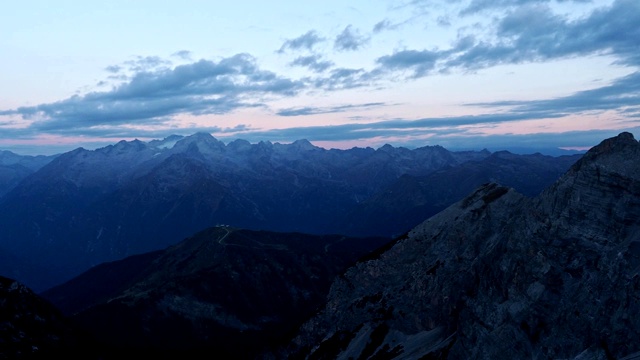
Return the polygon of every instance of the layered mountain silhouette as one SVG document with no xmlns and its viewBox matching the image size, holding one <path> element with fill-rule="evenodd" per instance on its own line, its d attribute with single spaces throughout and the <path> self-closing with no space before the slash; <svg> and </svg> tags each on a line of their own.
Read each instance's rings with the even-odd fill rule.
<svg viewBox="0 0 640 360">
<path fill-rule="evenodd" d="M 149 252 L 98 266 L 42 295 L 69 317 L 61 320 L 59 311 L 45 305 L 56 316 L 31 324 L 9 322 L 16 331 L 0 333 L 2 342 L 22 345 L 54 338 L 60 344 L 77 344 L 78 349 L 94 349 L 85 358 L 119 358 L 134 351 L 147 355 L 220 356 L 228 358 L 375 359 L 504 359 L 524 358 L 591 359 L 634 358 L 640 356 L 640 236 L 640 144 L 626 132 L 591 149 L 558 179 L 534 197 L 525 196 L 514 189 L 492 181 L 472 190 L 467 196 L 393 240 L 383 237 L 370 238 L 247 230 L 226 226 L 211 227 L 161 251 Z M 43 300 L 18 283 L 7 279 L 5 288 L 15 289 L 37 300 L 19 300 L 25 305 L 5 307 L 7 314 L 31 313 Z M 50 322 L 64 326 L 54 326 L 36 336 L 12 337 L 6 334 L 29 334 Z M 76 326 L 91 338 L 77 340 Z M 479 170 L 486 156 L 470 167 Z M 498 160 L 511 154 L 497 153 Z"/>
<path fill-rule="evenodd" d="M 46 291 L 43 295 L 68 315 L 98 342 L 96 349 L 105 356 L 120 358 L 132 352 L 161 355 L 171 354 L 190 358 L 199 357 L 250 358 L 284 343 L 301 322 L 313 314 L 326 298 L 331 280 L 358 259 L 390 241 L 386 238 L 352 238 L 336 235 L 313 235 L 243 230 L 226 227 L 215 227 L 203 231 L 161 252 L 155 252 L 101 265 L 63 285 Z"/>
<path fill-rule="evenodd" d="M 334 281 L 324 310 L 304 324 L 285 354 L 290 358 L 321 359 L 604 359 L 630 359 L 640 356 L 640 197 L 640 145 L 630 133 L 622 133 L 593 148 L 553 185 L 534 198 L 528 198 L 509 188 L 493 183 L 486 184 L 467 197 L 416 227 L 387 250 L 364 259 Z"/>
<path fill-rule="evenodd" d="M 20 183 L 25 178 L 39 169 L 54 159 L 57 156 L 28 156 L 18 155 L 10 151 L 0 151 L 0 198 Z"/>
<path fill-rule="evenodd" d="M 539 154 L 518 155 L 505 151 L 498 151 L 478 161 L 467 161 L 458 165 L 435 171 L 425 176 L 403 175 L 388 187 L 355 206 L 345 217 L 343 221 L 345 233 L 356 233 L 362 235 L 387 234 L 391 228 L 399 235 L 446 208 L 454 202 L 463 198 L 484 183 L 495 182 L 512 188 L 529 197 L 537 195 L 561 176 L 580 157 L 576 156 L 566 156 L 552 157 Z M 393 228 L 388 224 L 394 224 Z"/>
<path fill-rule="evenodd" d="M 186 137 L 175 136 L 150 142 L 126 141 L 91 151 L 80 148 L 58 156 L 24 178 L 0 199 L 0 254 L 15 259 L 2 270 L 39 292 L 62 282 L 98 264 L 165 248 L 203 229 L 221 224 L 247 229 L 318 234 L 343 234 L 351 236 L 393 236 L 401 234 L 460 198 L 474 187 L 493 178 L 498 179 L 525 193 L 535 193 L 555 180 L 579 157 L 528 156 L 487 152 L 451 152 L 439 146 L 429 146 L 411 150 L 387 145 L 375 150 L 371 148 L 354 148 L 349 150 L 321 149 L 302 139 L 290 144 L 263 142 L 253 144 L 239 139 L 226 145 L 205 132 Z M 39 266 L 46 267 L 47 271 L 32 271 Z M 496 164 L 495 158 L 503 159 L 501 164 Z M 448 191 L 430 191 L 446 187 Z"/>
</svg>

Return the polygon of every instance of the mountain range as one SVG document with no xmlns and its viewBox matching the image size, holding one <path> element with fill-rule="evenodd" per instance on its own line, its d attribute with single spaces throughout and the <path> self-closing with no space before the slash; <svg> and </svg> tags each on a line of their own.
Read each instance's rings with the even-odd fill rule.
<svg viewBox="0 0 640 360">
<path fill-rule="evenodd" d="M 482 186 L 465 198 L 417 226 L 387 250 L 362 260 L 334 282 L 323 310 L 304 324 L 286 353 L 288 358 L 323 359 L 472 359 L 631 359 L 640 356 L 640 187 L 640 144 L 628 133 L 623 133 L 593 148 L 556 182 L 534 198 L 527 198 L 511 188 L 492 183 Z"/>
<path fill-rule="evenodd" d="M 33 171 L 11 187 L 0 199 L 0 257 L 9 259 L 0 266 L 1 272 L 26 284 L 38 292 L 63 282 L 98 264 L 165 248 L 203 229 L 222 224 L 245 229 L 357 236 L 398 236 L 457 200 L 483 182 L 497 180 L 526 194 L 534 195 L 558 178 L 580 155 L 569 156 L 517 155 L 504 152 L 475 151 L 451 152 L 439 146 L 428 146 L 415 149 L 397 148 L 387 145 L 380 148 L 322 149 L 303 139 L 290 144 L 263 142 L 252 144 L 241 139 L 226 144 L 205 133 L 198 133 L 187 137 L 175 136 L 148 142 L 126 141 L 94 150 L 77 149 L 54 157 L 30 159 Z"/>
<path fill-rule="evenodd" d="M 0 337 L 17 355 L 35 351 L 29 344 L 46 344 L 46 348 L 93 358 L 120 358 L 129 355 L 280 359 L 506 359 L 523 358 L 556 359 L 634 359 L 640 355 L 640 144 L 631 133 L 623 133 L 592 148 L 542 191 L 527 197 L 511 187 L 489 181 L 475 188 L 464 197 L 399 237 L 357 237 L 249 230 L 223 225 L 207 228 L 160 251 L 149 252 L 98 265 L 70 281 L 36 295 L 19 283 L 5 278 L 0 285 L 25 300 L 0 303 L 5 315 Z M 511 154 L 497 153 L 475 161 L 475 174 L 483 174 L 481 163 L 492 156 L 516 169 Z M 34 323 L 19 319 L 43 319 Z"/>
<path fill-rule="evenodd" d="M 4 151 L 0 151 L 0 198 L 16 186 L 24 178 L 38 170 L 56 157 L 55 155 L 51 156 L 46 156 L 42 155 L 38 156 L 25 156 L 16 154 L 6 150 Z"/>
</svg>

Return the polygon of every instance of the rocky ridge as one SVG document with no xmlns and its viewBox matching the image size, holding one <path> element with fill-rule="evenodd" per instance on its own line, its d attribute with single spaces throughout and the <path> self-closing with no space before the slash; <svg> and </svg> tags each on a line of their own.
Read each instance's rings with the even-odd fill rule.
<svg viewBox="0 0 640 360">
<path fill-rule="evenodd" d="M 334 282 L 324 310 L 303 325 L 291 346 L 281 353 L 293 358 L 322 359 L 368 359 L 372 358 L 505 359 L 523 358 L 554 359 L 608 359 L 640 355 L 640 174 L 640 146 L 630 133 L 622 133 L 593 148 L 553 185 L 533 199 L 524 197 L 512 189 L 495 184 L 487 184 L 469 196 L 418 226 L 388 249 L 358 263 Z"/>
</svg>

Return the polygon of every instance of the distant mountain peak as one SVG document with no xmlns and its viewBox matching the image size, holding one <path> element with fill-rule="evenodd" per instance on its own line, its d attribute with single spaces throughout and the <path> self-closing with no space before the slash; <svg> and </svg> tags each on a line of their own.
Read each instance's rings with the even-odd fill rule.
<svg viewBox="0 0 640 360">
<path fill-rule="evenodd" d="M 388 152 L 395 150 L 395 148 L 391 145 L 387 143 L 388 144 L 384 144 L 382 147 L 378 148 L 379 151 Z"/>
<path fill-rule="evenodd" d="M 115 147 L 119 149 L 136 150 L 140 150 L 146 148 L 146 144 L 138 139 L 135 139 L 131 141 L 122 140 L 115 145 Z"/>
<path fill-rule="evenodd" d="M 225 149 L 225 144 L 211 135 L 210 133 L 202 132 L 198 132 L 194 134 L 183 138 L 179 140 L 176 144 L 174 148 L 189 148 L 193 144 L 195 144 L 200 152 L 204 154 L 209 154 L 216 153 Z"/>
<path fill-rule="evenodd" d="M 211 133 L 200 131 L 199 131 L 188 137 L 205 138 L 214 138 L 211 134 Z"/>
<path fill-rule="evenodd" d="M 301 139 L 293 142 L 292 144 L 296 150 L 313 150 L 318 148 L 315 146 L 310 142 L 306 139 Z"/>
<path fill-rule="evenodd" d="M 185 137 L 183 136 L 174 134 L 167 137 L 161 140 L 153 140 L 148 143 L 150 146 L 161 149 L 170 149 L 179 141 Z"/>
</svg>

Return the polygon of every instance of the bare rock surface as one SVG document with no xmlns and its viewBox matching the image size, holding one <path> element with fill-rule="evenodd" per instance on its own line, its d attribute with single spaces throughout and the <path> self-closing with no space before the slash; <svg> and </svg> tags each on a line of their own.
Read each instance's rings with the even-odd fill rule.
<svg viewBox="0 0 640 360">
<path fill-rule="evenodd" d="M 605 359 L 633 357 L 640 351 L 640 172 L 640 146 L 631 133 L 622 133 L 593 148 L 553 185 L 535 198 L 528 198 L 509 188 L 492 183 L 482 186 L 469 196 L 416 227 L 388 249 L 361 261 L 333 283 L 325 308 L 303 325 L 292 343 L 283 353 L 290 358 L 326 359 Z"/>
</svg>

